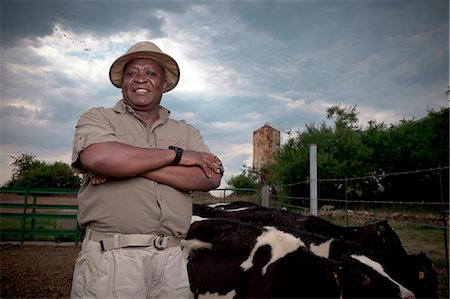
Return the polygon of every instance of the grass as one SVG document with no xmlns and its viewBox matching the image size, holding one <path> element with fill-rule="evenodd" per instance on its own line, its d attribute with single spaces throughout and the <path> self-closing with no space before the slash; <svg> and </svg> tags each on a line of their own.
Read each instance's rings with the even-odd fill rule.
<svg viewBox="0 0 450 299">
<path fill-rule="evenodd" d="M 417 254 L 422 252 L 426 254 L 430 259 L 435 267 L 438 277 L 438 290 L 439 298 L 449 298 L 449 277 L 446 258 L 445 241 L 445 235 L 446 233 L 448 238 L 448 230 L 432 225 L 421 223 L 398 221 L 391 219 L 387 223 L 392 227 L 399 237 L 405 250 L 410 254 Z M 343 217 L 329 217 L 331 216 L 325 218 L 338 225 L 346 226 L 346 219 Z M 366 220 L 359 218 L 349 218 L 348 226 L 356 226 L 363 225 Z"/>
<path fill-rule="evenodd" d="M 426 252 L 429 257 L 437 259 L 441 258 L 445 258 L 445 249 L 444 230 L 441 228 L 412 223 L 393 223 L 392 226 L 402 241 L 402 243 L 407 250 L 413 253 Z"/>
<path fill-rule="evenodd" d="M 33 228 L 39 230 L 56 229 L 58 228 L 58 220 L 54 219 L 25 219 L 25 229 L 29 229 Z M 24 241 L 44 241 L 67 242 L 75 242 L 75 236 L 51 235 L 32 235 L 26 234 L 24 237 Z M 2 218 L 0 221 L 0 231 L 6 229 L 22 229 L 22 219 Z M 21 234 L 15 234 L 11 233 L 9 234 L 1 234 L 1 241 L 20 241 L 22 238 Z M 73 220 L 75 226 L 75 220 Z"/>
<path fill-rule="evenodd" d="M 21 228 L 22 223 L 22 219 L 3 218 L 1 219 L 0 220 L 0 229 L 11 228 Z M 52 229 L 56 228 L 56 220 L 54 219 L 35 219 L 34 222 L 34 228 L 43 229 Z M 25 228 L 31 228 L 33 222 L 32 219 L 26 219 L 25 222 Z"/>
</svg>

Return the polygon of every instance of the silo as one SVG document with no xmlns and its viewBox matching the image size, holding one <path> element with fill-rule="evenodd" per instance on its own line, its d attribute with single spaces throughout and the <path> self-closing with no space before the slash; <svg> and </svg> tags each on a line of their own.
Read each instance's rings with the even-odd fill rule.
<svg viewBox="0 0 450 299">
<path fill-rule="evenodd" d="M 279 151 L 280 147 L 280 131 L 270 126 L 269 123 L 265 123 L 265 125 L 258 129 L 253 132 L 253 168 L 258 171 L 263 166 L 274 162 L 274 156 L 275 152 Z"/>
</svg>

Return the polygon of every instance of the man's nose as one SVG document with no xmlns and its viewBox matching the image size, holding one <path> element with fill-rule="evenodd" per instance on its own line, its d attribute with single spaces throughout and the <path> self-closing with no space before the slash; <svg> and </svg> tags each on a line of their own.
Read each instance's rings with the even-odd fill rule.
<svg viewBox="0 0 450 299">
<path fill-rule="evenodd" d="M 137 75 L 134 80 L 139 83 L 146 83 L 148 80 L 146 75 L 144 74 L 137 74 Z"/>
</svg>

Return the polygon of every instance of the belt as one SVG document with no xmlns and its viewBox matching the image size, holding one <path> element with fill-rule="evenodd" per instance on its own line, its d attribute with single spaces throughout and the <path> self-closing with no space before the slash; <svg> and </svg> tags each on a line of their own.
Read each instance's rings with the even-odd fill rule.
<svg viewBox="0 0 450 299">
<path fill-rule="evenodd" d="M 102 251 L 120 248 L 131 247 L 147 247 L 152 246 L 159 250 L 163 250 L 169 247 L 175 247 L 180 246 L 181 239 L 171 236 L 164 235 L 144 234 L 126 234 L 116 233 L 102 232 L 96 231 L 90 228 L 87 228 L 85 238 L 94 241 L 99 242 L 101 246 Z"/>
</svg>

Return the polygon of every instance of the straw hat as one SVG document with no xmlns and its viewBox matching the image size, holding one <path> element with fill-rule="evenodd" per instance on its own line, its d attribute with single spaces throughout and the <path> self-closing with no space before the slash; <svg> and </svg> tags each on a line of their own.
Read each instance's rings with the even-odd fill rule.
<svg viewBox="0 0 450 299">
<path fill-rule="evenodd" d="M 109 76 L 112 84 L 120 89 L 122 85 L 124 66 L 133 59 L 140 58 L 150 59 L 155 61 L 161 65 L 165 71 L 167 83 L 167 86 L 164 91 L 165 92 L 172 90 L 177 84 L 179 80 L 180 72 L 177 62 L 170 56 L 162 52 L 160 48 L 151 42 L 146 41 L 144 42 L 140 42 L 130 47 L 126 53 L 115 60 L 110 69 Z"/>
</svg>

